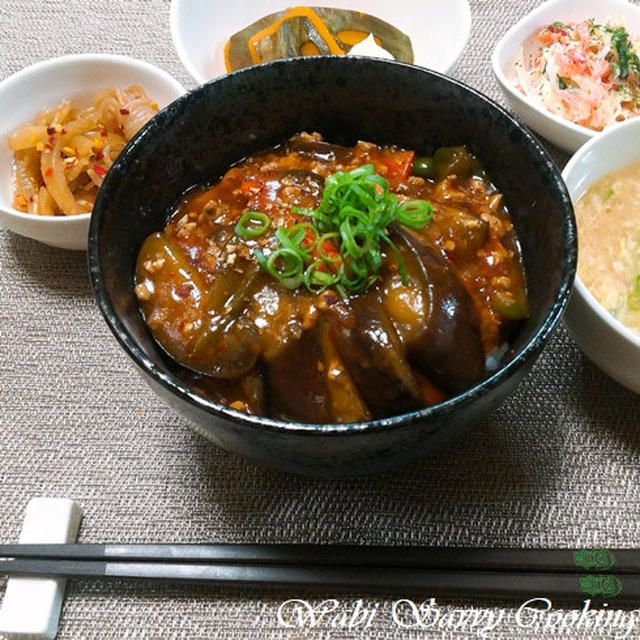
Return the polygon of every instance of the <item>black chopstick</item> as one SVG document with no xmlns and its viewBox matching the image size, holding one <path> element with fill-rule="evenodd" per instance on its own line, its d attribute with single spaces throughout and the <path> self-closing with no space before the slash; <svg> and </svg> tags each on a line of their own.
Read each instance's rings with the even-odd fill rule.
<svg viewBox="0 0 640 640">
<path fill-rule="evenodd" d="M 473 571 L 487 571 L 597 573 L 640 574 L 640 549 L 537 549 L 491 548 L 417 547 L 349 545 L 241 544 L 14 544 L 0 546 L 0 558 L 28 558 L 179 563 L 229 563 L 240 564 L 387 567 Z"/>
<path fill-rule="evenodd" d="M 364 589 L 368 591 L 406 593 L 419 590 L 434 596 L 466 596 L 490 598 L 525 598 L 536 596 L 581 601 L 587 598 L 640 602 L 640 575 L 588 575 L 573 573 L 509 572 L 430 570 L 392 567 L 352 566 L 326 566 L 243 564 L 216 563 L 110 562 L 81 560 L 15 559 L 0 562 L 0 572 L 9 575 L 90 578 L 137 579 L 177 582 L 199 582 L 229 586 L 314 587 Z"/>
</svg>

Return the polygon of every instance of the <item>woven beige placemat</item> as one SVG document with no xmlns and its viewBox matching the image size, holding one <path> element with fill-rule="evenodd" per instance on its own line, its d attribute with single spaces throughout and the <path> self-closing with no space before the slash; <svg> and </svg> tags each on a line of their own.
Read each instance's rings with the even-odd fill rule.
<svg viewBox="0 0 640 640">
<path fill-rule="evenodd" d="M 86 513 L 80 539 L 86 542 L 288 541 L 292 542 L 547 546 L 638 546 L 640 542 L 640 400 L 601 373 L 581 355 L 562 326 L 557 331 L 530 376 L 497 412 L 447 449 L 412 466 L 378 476 L 344 480 L 300 478 L 256 466 L 215 448 L 197 436 L 151 393 L 116 344 L 94 304 L 87 277 L 84 254 L 59 251 L 0 230 L 0 542 L 16 541 L 27 500 L 35 496 L 64 496 L 78 501 Z M 372 595 L 244 590 L 75 582 L 68 585 L 59 638 L 385 638 L 480 637 L 481 626 L 451 628 L 455 606 L 442 607 L 444 629 L 428 628 L 403 629 L 392 619 L 393 601 L 402 597 L 375 600 Z M 6 0 L 0 4 L 0 79 L 35 61 L 67 53 L 95 51 L 127 54 L 149 60 L 193 87 L 171 46 L 167 0 L 50 0 L 46 3 Z M 472 38 L 453 75 L 503 102 L 490 70 L 490 53 L 499 36 L 537 1 L 474 0 Z M 293 622 L 281 603 L 292 597 L 316 603 L 338 597 L 336 613 L 352 613 L 359 597 L 378 609 L 368 628 L 342 629 L 335 615 L 321 619 L 314 629 L 285 627 Z M 485 631 L 488 638 L 611 637 L 625 632 L 603 628 L 589 631 L 585 626 L 543 631 L 554 619 L 541 615 L 538 628 L 518 626 L 515 608 L 490 609 L 498 623 Z M 628 637 L 640 637 L 639 618 Z"/>
</svg>

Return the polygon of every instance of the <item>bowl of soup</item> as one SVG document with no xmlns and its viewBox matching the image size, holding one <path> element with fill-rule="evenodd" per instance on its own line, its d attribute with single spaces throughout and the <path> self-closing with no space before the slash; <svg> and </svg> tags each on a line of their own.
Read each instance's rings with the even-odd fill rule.
<svg viewBox="0 0 640 640">
<path fill-rule="evenodd" d="M 218 445 L 251 459 L 298 473 L 334 475 L 379 471 L 425 455 L 495 408 L 516 386 L 532 365 L 565 308 L 575 272 L 576 239 L 571 201 L 557 169 L 539 143 L 500 107 L 472 89 L 439 74 L 405 64 L 364 58 L 310 57 L 250 67 L 197 88 L 148 123 L 110 169 L 96 202 L 89 238 L 89 265 L 96 299 L 112 331 L 152 388 L 198 431 Z"/>
<path fill-rule="evenodd" d="M 640 393 L 640 259 L 640 132 L 640 121 L 633 120 L 617 125 L 588 143 L 575 154 L 565 168 L 563 174 L 575 204 L 579 242 L 578 273 L 566 316 L 566 323 L 582 351 L 607 374 L 631 390 Z"/>
</svg>

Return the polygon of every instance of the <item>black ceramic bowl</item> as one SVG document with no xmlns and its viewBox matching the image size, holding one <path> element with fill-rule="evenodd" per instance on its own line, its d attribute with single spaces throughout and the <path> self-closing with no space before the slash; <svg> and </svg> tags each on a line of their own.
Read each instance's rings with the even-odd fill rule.
<svg viewBox="0 0 640 640">
<path fill-rule="evenodd" d="M 317 57 L 278 61 L 240 71 L 211 82 L 178 99 L 146 125 L 122 153 L 108 173 L 95 204 L 89 234 L 89 266 L 96 299 L 112 331 L 153 389 L 198 431 L 218 445 L 253 460 L 303 474 L 356 474 L 382 470 L 425 455 L 497 406 L 513 390 L 532 365 L 565 307 L 575 273 L 576 237 L 571 201 L 554 163 L 532 135 L 500 107 L 472 89 L 446 77 L 411 65 L 361 58 Z M 175 202 L 186 189 L 219 178 L 231 164 L 303 130 L 321 132 L 328 141 L 350 145 L 361 139 L 381 144 L 394 144 L 428 154 L 439 146 L 465 144 L 479 157 L 507 202 L 520 239 L 528 278 L 532 314 L 512 338 L 511 349 L 500 369 L 478 386 L 438 406 L 387 419 L 356 424 L 301 424 L 248 415 L 215 403 L 186 386 L 170 372 L 176 368 L 154 342 L 141 317 L 133 290 L 134 269 L 139 248 L 147 235 L 163 228 Z"/>
</svg>

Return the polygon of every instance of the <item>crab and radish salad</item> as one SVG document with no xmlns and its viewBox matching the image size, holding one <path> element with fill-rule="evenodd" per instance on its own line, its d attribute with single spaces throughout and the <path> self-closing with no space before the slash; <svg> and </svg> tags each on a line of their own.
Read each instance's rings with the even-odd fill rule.
<svg viewBox="0 0 640 640">
<path fill-rule="evenodd" d="M 611 124 L 637 116 L 640 112 L 640 41 L 621 24 L 613 22 L 602 24 L 591 19 L 580 22 L 567 22 L 557 21 L 540 28 L 535 34 L 533 45 L 523 46 L 514 62 L 517 88 L 525 95 L 555 115 L 594 131 L 600 131 Z"/>
</svg>

